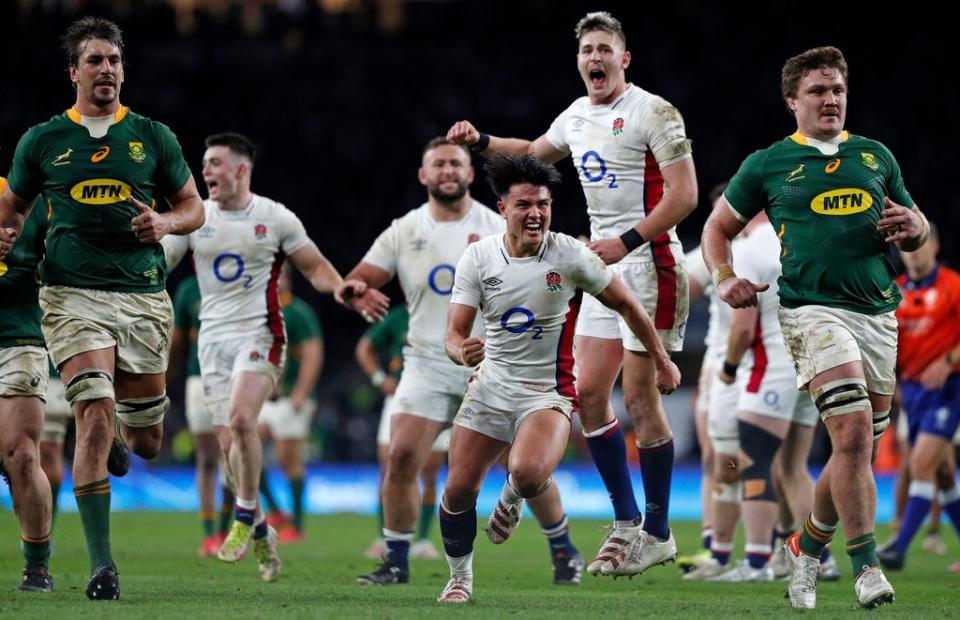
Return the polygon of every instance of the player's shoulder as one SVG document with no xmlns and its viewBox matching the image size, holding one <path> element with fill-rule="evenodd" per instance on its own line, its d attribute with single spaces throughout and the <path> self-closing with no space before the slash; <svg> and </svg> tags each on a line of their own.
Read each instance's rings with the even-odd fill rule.
<svg viewBox="0 0 960 620">
<path fill-rule="evenodd" d="M 20 145 L 28 145 L 51 134 L 54 134 L 69 128 L 75 123 L 68 117 L 66 112 L 53 116 L 48 120 L 32 126 L 23 134 L 20 140 Z"/>
<path fill-rule="evenodd" d="M 939 271 L 939 278 L 950 287 L 960 292 L 960 272 L 946 266 L 940 264 Z"/>
<path fill-rule="evenodd" d="M 586 260 L 590 261 L 595 254 L 586 250 L 586 245 L 578 239 L 564 233 L 549 230 L 544 241 L 546 245 L 544 253 L 545 259 L 556 265 L 566 264 L 571 265 L 579 264 Z"/>
<path fill-rule="evenodd" d="M 172 129 L 166 124 L 135 112 L 127 108 L 127 111 L 122 121 L 142 135 L 152 136 L 159 139 L 170 138 L 175 139 L 175 135 Z"/>
<path fill-rule="evenodd" d="M 251 207 L 250 211 L 251 215 L 259 219 L 282 219 L 296 214 L 284 204 L 271 198 L 253 193 L 251 201 Z"/>
<path fill-rule="evenodd" d="M 394 219 L 390 225 L 398 227 L 403 229 L 408 228 L 416 228 L 424 225 L 429 221 L 428 202 L 410 210 L 401 216 Z"/>
<path fill-rule="evenodd" d="M 582 115 L 588 113 L 590 110 L 592 105 L 588 96 L 582 96 L 573 100 L 558 116 L 561 117 L 565 117 L 573 115 Z"/>
<path fill-rule="evenodd" d="M 487 226 L 499 229 L 504 228 L 504 222 L 503 218 L 497 211 L 474 199 L 468 217 L 473 218 Z"/>
</svg>

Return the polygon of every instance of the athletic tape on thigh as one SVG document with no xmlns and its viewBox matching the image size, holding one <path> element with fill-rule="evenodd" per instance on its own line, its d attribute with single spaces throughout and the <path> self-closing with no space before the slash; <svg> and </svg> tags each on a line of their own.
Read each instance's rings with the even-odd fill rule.
<svg viewBox="0 0 960 620">
<path fill-rule="evenodd" d="M 872 412 L 872 408 L 870 403 L 865 381 L 859 378 L 847 378 L 826 383 L 815 390 L 813 396 L 816 407 L 820 412 L 822 418 L 838 415 L 843 415 L 863 411 Z"/>
<path fill-rule="evenodd" d="M 872 418 L 873 416 L 873 434 L 874 440 L 879 440 L 890 424 L 890 410 L 888 409 L 883 411 L 873 411 Z"/>
<path fill-rule="evenodd" d="M 735 503 L 740 504 L 742 495 L 742 483 L 738 482 L 730 484 L 718 481 L 713 491 L 712 496 L 713 500 L 722 502 Z"/>
<path fill-rule="evenodd" d="M 742 420 L 738 420 L 741 450 L 748 456 L 752 463 L 743 470 L 741 478 L 744 490 L 744 500 L 776 501 L 771 473 L 772 462 L 782 442 L 780 438 L 753 424 Z"/>
<path fill-rule="evenodd" d="M 116 402 L 116 412 L 119 419 L 126 425 L 130 427 L 148 427 L 162 422 L 165 414 L 169 409 L 171 405 L 169 398 L 164 394 L 160 396 L 126 399 Z"/>
<path fill-rule="evenodd" d="M 90 401 L 105 398 L 114 399 L 115 395 L 112 374 L 102 369 L 83 369 L 77 373 L 65 388 L 65 398 L 71 405 L 77 401 Z"/>
</svg>

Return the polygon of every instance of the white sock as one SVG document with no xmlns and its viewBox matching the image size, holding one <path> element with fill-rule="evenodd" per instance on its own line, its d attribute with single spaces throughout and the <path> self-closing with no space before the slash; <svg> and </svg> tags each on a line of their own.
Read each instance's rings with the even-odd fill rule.
<svg viewBox="0 0 960 620">
<path fill-rule="evenodd" d="M 452 577 L 459 577 L 467 579 L 471 581 L 473 576 L 472 567 L 473 551 L 464 556 L 455 558 L 448 555 L 446 556 Z"/>
</svg>

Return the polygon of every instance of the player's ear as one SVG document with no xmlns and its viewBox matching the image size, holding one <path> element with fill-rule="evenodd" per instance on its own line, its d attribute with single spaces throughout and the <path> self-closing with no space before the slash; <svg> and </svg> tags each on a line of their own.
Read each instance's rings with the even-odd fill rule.
<svg viewBox="0 0 960 620">
<path fill-rule="evenodd" d="M 70 80 L 74 87 L 76 87 L 78 83 L 78 71 L 77 66 L 72 63 L 68 65 L 68 72 Z"/>
<path fill-rule="evenodd" d="M 425 169 L 421 166 L 418 170 L 418 179 L 421 184 L 426 187 L 428 185 L 426 173 Z"/>
<path fill-rule="evenodd" d="M 629 51 L 624 51 L 621 63 L 622 67 L 620 67 L 624 70 L 628 68 L 632 57 Z"/>
<path fill-rule="evenodd" d="M 468 170 L 467 181 L 468 185 L 472 184 L 475 178 L 475 169 L 471 164 L 469 167 L 468 165 Z"/>
<path fill-rule="evenodd" d="M 497 205 L 497 207 L 501 215 L 506 219 L 506 206 L 502 200 L 498 200 Z"/>
</svg>

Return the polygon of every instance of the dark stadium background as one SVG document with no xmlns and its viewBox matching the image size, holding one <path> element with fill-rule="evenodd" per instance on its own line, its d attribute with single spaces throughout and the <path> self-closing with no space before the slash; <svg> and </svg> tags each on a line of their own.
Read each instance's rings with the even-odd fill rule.
<svg viewBox="0 0 960 620">
<path fill-rule="evenodd" d="M 424 201 L 424 191 L 415 178 L 422 144 L 457 120 L 470 119 L 483 130 L 500 135 L 535 138 L 584 89 L 576 70 L 573 25 L 588 10 L 609 9 L 623 21 L 633 59 L 627 77 L 642 87 L 667 98 L 682 111 L 693 144 L 701 197 L 699 209 L 678 228 L 686 248 L 695 246 L 708 211 L 709 188 L 729 178 L 745 156 L 796 129 L 779 96 L 779 70 L 785 58 L 815 45 L 838 45 L 851 63 L 848 130 L 884 141 L 898 157 L 910 193 L 941 229 L 945 262 L 957 264 L 955 191 L 958 169 L 955 110 L 958 97 L 949 21 L 917 4 L 908 15 L 874 3 L 717 3 L 689 1 L 610 3 L 312 0 L 245 1 L 7 1 L 0 4 L 3 103 L 0 107 L 0 171 L 8 171 L 15 143 L 26 128 L 65 110 L 74 100 L 58 38 L 66 25 L 81 14 L 100 14 L 116 20 L 125 32 L 127 73 L 121 99 L 126 106 L 172 127 L 198 180 L 204 135 L 229 129 L 246 133 L 260 146 L 253 190 L 284 202 L 301 217 L 312 237 L 343 274 L 352 267 L 388 222 Z M 379 404 L 353 360 L 353 346 L 365 327 L 361 320 L 297 282 L 298 291 L 319 311 L 326 334 L 327 357 L 314 451 L 327 462 L 371 459 Z M 575 234 L 588 231 L 583 199 L 574 169 L 567 160 L 559 166 L 567 182 L 555 199 L 553 229 Z M 691 386 L 700 360 L 705 312 L 698 304 L 680 363 Z M 480 175 L 472 193 L 483 202 L 495 203 Z M 169 416 L 168 438 L 183 426 L 181 413 Z M 171 277 L 171 291 L 184 274 L 182 267 Z"/>
</svg>

